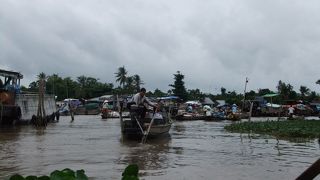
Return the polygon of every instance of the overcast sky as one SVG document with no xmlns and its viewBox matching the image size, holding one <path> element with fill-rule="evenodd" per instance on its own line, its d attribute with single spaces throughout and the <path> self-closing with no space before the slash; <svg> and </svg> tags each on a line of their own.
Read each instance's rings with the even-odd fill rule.
<svg viewBox="0 0 320 180">
<path fill-rule="evenodd" d="M 224 87 L 229 91 L 235 90 L 239 93 L 243 93 L 246 76 L 250 79 L 246 90 L 256 90 L 262 88 L 268 88 L 274 91 L 279 80 L 293 85 L 296 91 L 303 85 L 319 93 L 320 86 L 314 83 L 320 78 L 320 1 L 312 0 L 203 0 L 85 0 L 1 0 L 0 11 L 0 69 L 19 71 L 25 76 L 21 84 L 28 86 L 31 81 L 35 81 L 37 73 L 44 72 L 48 75 L 55 73 L 62 77 L 70 77 L 74 79 L 82 75 L 98 78 L 102 82 L 113 83 L 116 87 L 115 77 L 118 67 L 125 66 L 129 75 L 138 74 L 145 83 L 147 90 L 153 90 L 157 88 L 165 92 L 171 88 L 167 85 L 174 83 L 174 75 L 178 70 L 185 76 L 184 81 L 187 89 L 199 89 L 203 92 L 212 93 L 220 92 L 220 88 Z"/>
</svg>

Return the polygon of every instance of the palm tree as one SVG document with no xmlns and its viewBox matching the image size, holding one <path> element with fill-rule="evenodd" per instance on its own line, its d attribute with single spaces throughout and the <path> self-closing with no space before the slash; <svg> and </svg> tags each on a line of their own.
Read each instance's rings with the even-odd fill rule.
<svg viewBox="0 0 320 180">
<path fill-rule="evenodd" d="M 300 90 L 299 88 L 302 98 L 304 99 L 305 96 L 309 94 L 310 90 L 310 89 L 305 86 L 300 86 Z"/>
<path fill-rule="evenodd" d="M 293 86 L 289 84 L 287 84 L 283 82 L 280 80 L 277 87 L 278 91 L 278 92 L 282 98 L 282 100 L 287 100 L 289 97 L 291 93 L 292 95 L 293 90 Z"/>
<path fill-rule="evenodd" d="M 45 84 L 47 77 L 45 73 L 42 72 L 37 76 L 39 80 L 39 98 L 38 102 L 37 119 L 36 126 L 46 127 L 46 121 L 45 119 L 46 115 L 44 105 L 44 98 L 45 88 Z"/>
<path fill-rule="evenodd" d="M 139 92 L 140 90 L 140 86 L 144 84 L 144 83 L 141 79 L 139 75 L 138 76 L 137 74 L 133 76 L 134 83 L 136 91 Z"/>
<path fill-rule="evenodd" d="M 316 81 L 316 84 L 319 84 L 320 86 L 320 79 Z"/>
<path fill-rule="evenodd" d="M 86 76 L 82 75 L 82 76 L 77 77 L 77 82 L 78 82 L 80 86 L 80 91 L 79 89 L 78 95 L 83 98 L 84 98 L 86 93 L 85 90 L 85 89 L 88 79 Z"/>
<path fill-rule="evenodd" d="M 134 89 L 133 91 L 134 87 L 134 80 L 132 76 L 128 76 L 130 77 L 127 77 L 126 82 L 126 86 L 125 87 L 128 92 L 126 93 L 133 93 Z"/>
<path fill-rule="evenodd" d="M 123 88 L 124 86 L 124 85 L 126 82 L 127 77 L 125 76 L 127 76 L 127 72 L 124 66 L 118 68 L 118 72 L 114 74 L 116 74 L 116 82 L 119 82 L 121 87 L 121 84 Z"/>
</svg>

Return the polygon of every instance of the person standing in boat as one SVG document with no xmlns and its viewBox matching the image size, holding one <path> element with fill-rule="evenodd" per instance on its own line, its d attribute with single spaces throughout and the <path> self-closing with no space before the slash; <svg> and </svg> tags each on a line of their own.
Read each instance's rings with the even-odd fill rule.
<svg viewBox="0 0 320 180">
<path fill-rule="evenodd" d="M 140 108 L 141 106 L 141 117 L 142 119 L 145 118 L 146 112 L 147 112 L 147 108 L 146 105 L 149 105 L 155 108 L 157 108 L 157 104 L 154 104 L 148 100 L 149 99 L 145 96 L 146 92 L 146 89 L 141 87 L 140 92 L 139 92 L 133 96 L 133 97 L 130 103 L 128 103 L 130 107 L 133 104 L 135 104 L 139 106 Z"/>
<path fill-rule="evenodd" d="M 68 105 L 69 111 L 71 118 L 71 122 L 75 121 L 74 120 L 74 115 L 76 108 L 76 106 L 74 102 L 69 100 Z"/>
<path fill-rule="evenodd" d="M 295 110 L 293 106 L 291 105 L 288 109 L 288 114 L 289 118 L 293 118 L 294 113 L 294 109 Z"/>
</svg>

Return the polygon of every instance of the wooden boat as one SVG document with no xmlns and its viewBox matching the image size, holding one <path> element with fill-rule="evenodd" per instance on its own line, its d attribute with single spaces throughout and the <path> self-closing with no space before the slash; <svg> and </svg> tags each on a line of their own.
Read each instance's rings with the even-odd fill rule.
<svg viewBox="0 0 320 180">
<path fill-rule="evenodd" d="M 159 110 L 158 112 L 152 111 L 147 112 L 146 116 L 143 119 L 140 117 L 141 113 L 141 108 L 135 105 L 132 105 L 130 111 L 130 117 L 128 118 L 123 118 L 122 115 L 122 111 L 120 110 L 121 131 L 124 136 L 124 137 L 131 138 L 142 138 L 143 136 L 154 137 L 169 133 L 170 127 L 171 129 L 172 121 L 170 115 L 165 109 L 164 107 Z"/>
<path fill-rule="evenodd" d="M 205 116 L 197 113 L 185 113 L 178 115 L 174 118 L 178 121 L 182 121 L 197 120 L 204 120 L 205 118 Z"/>
<path fill-rule="evenodd" d="M 226 119 L 229 120 L 233 121 L 237 121 L 241 120 L 241 114 L 239 113 L 231 113 L 227 115 Z"/>
</svg>

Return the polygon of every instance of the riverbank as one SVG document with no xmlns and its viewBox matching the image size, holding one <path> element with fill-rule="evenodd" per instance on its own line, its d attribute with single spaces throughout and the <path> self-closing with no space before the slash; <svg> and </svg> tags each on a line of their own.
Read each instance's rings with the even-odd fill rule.
<svg viewBox="0 0 320 180">
<path fill-rule="evenodd" d="M 265 134 L 274 136 L 280 138 L 310 138 L 308 139 L 320 138 L 320 121 L 318 120 L 283 120 L 279 121 L 275 121 L 255 122 L 243 122 L 231 124 L 224 127 L 227 131 L 233 132 L 244 133 L 250 133 Z"/>
</svg>

